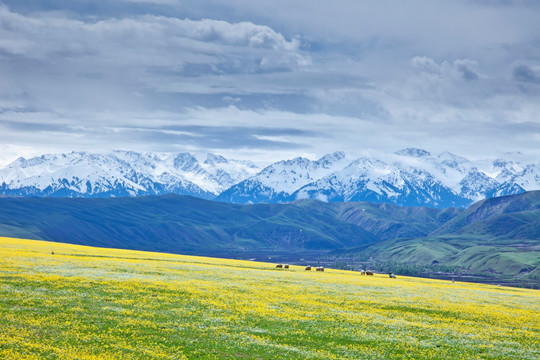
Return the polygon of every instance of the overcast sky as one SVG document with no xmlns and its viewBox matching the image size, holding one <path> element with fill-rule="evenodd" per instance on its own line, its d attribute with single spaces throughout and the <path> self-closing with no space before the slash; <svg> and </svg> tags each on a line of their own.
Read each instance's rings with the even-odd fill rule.
<svg viewBox="0 0 540 360">
<path fill-rule="evenodd" d="M 447 151 L 473 159 L 496 157 L 504 153 L 519 151 L 540 157 L 540 0 L 372 0 L 302 0 L 104 0 L 0 0 L 0 167 L 18 157 L 53 152 L 114 150 L 214 152 L 235 158 L 269 161 L 300 156 L 317 157 L 340 149 L 352 154 L 373 151 L 391 152 L 406 147 L 419 147 L 435 153 Z"/>
</svg>

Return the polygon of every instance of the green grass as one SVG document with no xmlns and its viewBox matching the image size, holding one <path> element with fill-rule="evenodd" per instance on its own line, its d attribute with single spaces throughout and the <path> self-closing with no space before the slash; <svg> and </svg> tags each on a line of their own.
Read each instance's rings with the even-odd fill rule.
<svg viewBox="0 0 540 360">
<path fill-rule="evenodd" d="M 478 276 L 480 281 L 490 281 L 494 283 L 506 283 L 515 285 L 540 286 L 540 278 L 537 271 L 540 267 L 540 246 L 536 240 L 496 239 L 483 236 L 459 235 L 444 235 L 439 237 L 384 242 L 376 245 L 369 249 L 368 254 L 374 257 L 376 261 L 404 264 L 414 264 L 418 266 L 430 266 L 436 263 L 466 274 Z M 436 271 L 436 267 L 431 270 Z"/>
<path fill-rule="evenodd" d="M 328 269 L 324 272 L 305 271 L 300 266 L 281 271 L 272 264 L 75 246 L 56 243 L 0 238 L 0 358 L 8 359 L 328 359 L 537 359 L 540 355 L 540 292 L 532 290 L 404 277 L 392 279 L 382 275 L 362 276 L 358 273 Z"/>
</svg>

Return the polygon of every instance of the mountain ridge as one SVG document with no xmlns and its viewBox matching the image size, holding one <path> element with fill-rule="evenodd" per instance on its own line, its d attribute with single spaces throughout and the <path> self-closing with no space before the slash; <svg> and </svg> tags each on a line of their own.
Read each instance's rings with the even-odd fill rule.
<svg viewBox="0 0 540 360">
<path fill-rule="evenodd" d="M 106 197 L 160 195 L 168 193 L 193 196 L 205 199 L 241 204 L 260 203 L 286 203 L 305 198 L 334 202 L 368 201 L 382 203 L 387 202 L 402 206 L 427 206 L 437 208 L 456 207 L 465 208 L 474 202 L 482 199 L 540 189 L 540 163 L 529 163 L 512 156 L 491 160 L 474 161 L 446 152 L 436 155 L 422 149 L 406 148 L 390 154 L 367 157 L 351 158 L 341 150 L 314 160 L 301 157 L 280 161 L 264 166 L 250 161 L 229 159 L 221 155 L 209 153 L 203 161 L 189 153 L 139 153 L 131 151 L 115 151 L 102 153 L 73 152 L 65 154 L 48 154 L 29 159 L 19 158 L 0 171 L 0 194 L 7 195 L 53 197 Z"/>
</svg>

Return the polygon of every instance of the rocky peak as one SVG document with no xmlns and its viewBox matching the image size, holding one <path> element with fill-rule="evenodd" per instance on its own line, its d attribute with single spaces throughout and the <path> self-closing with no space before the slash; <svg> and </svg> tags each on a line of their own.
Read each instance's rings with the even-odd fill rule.
<svg viewBox="0 0 540 360">
<path fill-rule="evenodd" d="M 206 160 L 205 159 L 204 164 L 208 164 L 212 165 L 219 164 L 228 163 L 228 160 L 224 157 L 220 155 L 216 155 L 208 152 Z"/>
</svg>

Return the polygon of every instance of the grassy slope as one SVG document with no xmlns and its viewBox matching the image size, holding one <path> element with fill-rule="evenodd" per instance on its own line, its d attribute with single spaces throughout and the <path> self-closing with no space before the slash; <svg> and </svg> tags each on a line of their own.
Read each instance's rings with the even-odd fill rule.
<svg viewBox="0 0 540 360">
<path fill-rule="evenodd" d="M 315 211 L 301 212 L 296 205 L 261 205 L 245 206 L 207 201 L 195 198 L 171 195 L 171 196 L 105 199 L 67 199 L 47 198 L 1 199 L 0 216 L 0 234 L 88 245 L 171 252 L 209 252 L 226 249 L 231 250 L 267 249 L 280 251 L 323 250 L 360 245 L 377 241 L 376 237 L 357 226 L 338 219 L 333 208 L 323 206 Z"/>
<path fill-rule="evenodd" d="M 424 208 L 402 208 L 385 204 L 356 203 L 352 204 L 328 204 L 318 201 L 308 200 L 290 204 L 273 204 L 239 205 L 207 201 L 194 198 L 171 195 L 133 198 L 92 199 L 44 198 L 0 199 L 0 234 L 5 235 L 98 246 L 172 252 L 210 253 L 214 250 L 240 251 L 245 250 L 301 251 L 306 250 L 333 250 L 337 248 L 361 247 L 386 239 L 397 237 L 425 236 L 442 224 L 439 214 L 440 210 Z"/>
<path fill-rule="evenodd" d="M 350 203 L 338 203 L 331 204 L 339 209 L 339 218 L 347 222 L 360 226 L 364 229 L 372 233 L 382 240 L 426 236 L 437 229 L 450 219 L 458 215 L 463 210 L 455 208 L 449 208 L 443 210 L 425 207 L 402 207 L 386 203 L 381 204 L 365 202 L 352 202 Z"/>
<path fill-rule="evenodd" d="M 527 193 L 484 200 L 476 203 L 447 222 L 425 238 L 417 238 L 406 240 L 391 240 L 371 246 L 367 251 L 380 261 L 389 261 L 404 264 L 411 263 L 431 266 L 434 262 L 466 272 L 468 276 L 481 277 L 486 281 L 536 286 L 540 285 L 540 191 L 533 191 Z"/>
<path fill-rule="evenodd" d="M 58 243 L 0 238 L 0 358 L 114 359 L 127 358 L 161 359 L 210 358 L 229 359 L 465 359 L 536 359 L 540 357 L 540 295 L 539 291 L 403 277 L 394 280 L 380 274 L 372 277 L 344 271 L 308 272 L 298 267 L 280 271 L 271 264 L 85 247 Z"/>
<path fill-rule="evenodd" d="M 538 222 L 540 221 L 540 191 L 532 191 L 521 194 L 492 198 L 477 202 L 446 223 L 431 234 L 433 236 L 445 234 L 459 233 L 461 234 L 480 233 L 497 237 L 498 236 L 504 235 L 508 238 L 525 238 L 540 239 L 540 235 Z M 529 231 L 532 225 L 533 231 Z"/>
<path fill-rule="evenodd" d="M 469 277 L 473 280 L 537 287 L 540 282 L 540 244 L 533 240 L 495 239 L 484 236 L 454 235 L 415 239 L 400 241 L 389 241 L 380 243 L 368 249 L 369 253 L 379 261 L 406 264 L 432 265 L 437 263 L 454 269 L 465 278 Z M 436 267 L 431 269 L 436 272 Z"/>
</svg>

